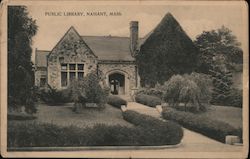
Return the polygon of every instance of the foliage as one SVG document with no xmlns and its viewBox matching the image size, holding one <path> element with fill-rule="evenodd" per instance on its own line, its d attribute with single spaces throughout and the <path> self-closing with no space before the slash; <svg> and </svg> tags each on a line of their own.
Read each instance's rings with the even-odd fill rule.
<svg viewBox="0 0 250 159">
<path fill-rule="evenodd" d="M 177 124 L 170 121 L 166 121 L 160 120 L 156 118 L 136 112 L 131 110 L 126 110 L 128 111 L 123 112 L 123 116 L 125 120 L 132 123 L 137 126 L 141 126 L 141 127 L 145 128 L 143 133 L 146 135 L 146 142 L 150 141 L 149 142 L 148 144 L 149 144 L 155 140 L 156 140 L 160 143 L 178 144 L 182 138 L 183 136 L 183 131 L 181 127 Z"/>
<path fill-rule="evenodd" d="M 7 117 L 8 119 L 8 121 L 13 120 L 32 120 L 38 118 L 36 116 L 28 114 L 20 113 L 8 113 Z"/>
<path fill-rule="evenodd" d="M 35 113 L 36 111 L 33 94 L 34 78 L 33 65 L 31 61 L 31 55 L 32 51 L 31 47 L 32 41 L 32 37 L 36 34 L 37 30 L 37 26 L 35 20 L 29 17 L 28 12 L 26 7 L 22 6 L 9 6 L 8 9 L 8 105 L 9 109 L 17 109 L 25 105 L 25 110 L 29 113 Z"/>
<path fill-rule="evenodd" d="M 120 108 L 121 108 L 122 105 L 127 105 L 127 101 L 117 96 L 111 95 L 109 95 L 107 101 L 107 103 L 115 107 Z"/>
<path fill-rule="evenodd" d="M 242 108 L 243 92 L 242 90 L 235 89 L 231 89 L 228 96 L 227 97 L 224 103 L 222 104 L 225 104 L 227 106 L 231 106 L 238 107 Z"/>
<path fill-rule="evenodd" d="M 71 92 L 68 90 L 67 89 L 63 90 L 58 90 L 54 88 L 53 88 L 48 85 L 48 88 L 44 89 L 41 89 L 40 92 L 40 99 L 46 103 L 47 104 L 52 106 L 56 106 L 61 105 L 65 103 L 71 102 Z"/>
<path fill-rule="evenodd" d="M 218 58 L 224 59 L 221 62 L 228 68 L 232 67 L 233 64 L 242 64 L 243 62 L 243 52 L 241 48 L 240 49 L 240 44 L 237 40 L 236 36 L 233 35 L 231 30 L 224 26 L 216 30 L 206 31 L 205 31 L 200 35 L 198 36 L 194 42 L 197 47 L 200 51 L 199 60 L 201 62 L 199 67 L 201 72 L 205 73 L 209 73 L 209 70 L 213 69 L 212 67 L 215 65 L 220 64 L 215 60 Z"/>
<path fill-rule="evenodd" d="M 102 88 L 100 84 L 100 79 L 96 73 L 97 72 L 91 72 L 84 77 L 83 80 L 78 80 L 72 81 L 69 88 L 72 94 L 72 99 L 74 102 L 76 107 L 80 107 L 78 108 L 85 107 L 86 105 L 86 103 L 96 103 L 100 108 L 104 107 L 106 102 L 107 102 L 107 97 L 109 93 L 109 89 L 106 87 Z"/>
<path fill-rule="evenodd" d="M 209 104 L 211 97 L 211 90 L 210 88 L 211 82 L 207 76 L 207 75 L 195 73 L 194 72 L 190 74 L 191 75 L 186 74 L 182 76 L 180 75 L 175 75 L 170 78 L 163 86 L 164 93 L 163 98 L 170 106 L 178 108 L 181 103 L 184 103 L 185 111 L 190 110 L 196 111 L 197 112 L 206 110 L 206 106 Z M 194 107 L 190 109 L 186 107 Z"/>
<path fill-rule="evenodd" d="M 135 93 L 138 94 L 144 94 L 152 96 L 155 96 L 161 99 L 163 94 L 163 92 L 161 88 L 161 85 L 159 84 L 155 84 L 157 85 L 153 88 L 147 87 L 141 88 Z"/>
<path fill-rule="evenodd" d="M 174 74 L 180 74 L 189 73 L 195 70 L 196 66 L 198 53 L 198 49 L 194 45 L 191 39 L 187 35 L 180 25 L 172 15 L 169 12 L 162 20 L 158 26 L 154 30 L 142 45 L 139 52 L 136 57 L 136 61 L 139 69 L 139 73 L 141 80 L 141 84 L 143 87 L 147 85 L 153 87 L 157 82 L 163 84 L 167 80 Z"/>
<path fill-rule="evenodd" d="M 161 99 L 157 97 L 143 94 L 137 94 L 135 97 L 135 101 L 142 104 L 152 107 L 156 107 L 154 106 L 159 105 L 161 104 Z"/>
<path fill-rule="evenodd" d="M 213 96 L 211 103 L 220 105 L 224 105 L 227 103 L 227 99 L 230 93 L 230 91 L 232 88 L 232 83 L 233 85 L 232 78 L 232 73 L 226 70 L 222 70 L 218 67 L 214 67 L 213 70 L 210 70 L 210 74 L 212 75 L 213 85 L 213 92 L 212 96 Z"/>
<path fill-rule="evenodd" d="M 223 25 L 222 27 L 216 30 L 204 31 L 201 35 L 197 36 L 197 37 L 194 43 L 199 48 L 200 52 L 199 59 L 200 63 L 199 65 L 200 71 L 208 74 L 212 76 L 214 89 L 213 88 L 212 103 L 215 104 L 224 105 L 228 105 L 228 99 L 231 98 L 230 94 L 232 87 L 233 82 L 232 81 L 232 73 L 237 65 L 242 67 L 243 59 L 243 52 L 239 45 L 241 45 L 238 41 L 235 35 L 233 35 L 232 31 Z"/>
<path fill-rule="evenodd" d="M 73 126 L 66 127 L 62 127 L 55 125 L 46 123 L 28 122 L 18 122 L 20 123 L 8 122 L 7 139 L 7 145 L 9 148 L 14 147 L 48 147 L 81 146 L 134 146 L 161 145 L 169 145 L 178 144 L 182 138 L 183 132 L 181 128 L 175 124 L 169 122 L 162 124 L 158 124 L 161 126 L 151 128 L 151 126 L 145 127 L 147 126 L 126 127 L 118 125 L 110 126 L 102 124 L 98 124 L 92 127 L 80 128 Z"/>
<path fill-rule="evenodd" d="M 187 112 L 179 111 L 169 108 L 167 108 L 162 114 L 163 118 L 167 120 L 172 120 L 189 129 L 197 132 L 214 139 L 224 143 L 225 141 L 225 137 L 228 135 L 236 135 L 240 137 L 242 137 L 242 132 L 241 128 L 237 129 L 228 124 L 224 122 L 213 119 L 203 116 L 198 116 L 195 114 Z"/>
</svg>

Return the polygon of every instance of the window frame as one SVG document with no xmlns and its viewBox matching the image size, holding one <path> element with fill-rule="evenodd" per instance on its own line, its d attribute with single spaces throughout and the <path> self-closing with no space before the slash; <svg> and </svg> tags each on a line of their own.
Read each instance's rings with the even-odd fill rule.
<svg viewBox="0 0 250 159">
<path fill-rule="evenodd" d="M 67 88 L 70 83 L 70 82 L 72 79 L 71 80 L 71 76 L 70 74 L 74 73 L 75 75 L 74 74 L 74 79 L 75 79 L 79 80 L 78 75 L 79 73 L 83 73 L 83 77 L 80 79 L 84 78 L 85 67 L 85 63 L 62 63 L 60 68 L 61 68 L 60 72 L 61 74 L 60 73 L 61 77 L 61 87 L 63 88 Z M 67 83 L 66 81 L 66 86 L 63 86 L 62 83 L 62 73 L 66 73 L 64 72 L 68 73 L 66 75 Z M 75 69 L 74 70 L 70 68 L 70 65 L 75 65 Z M 62 69 L 62 64 L 63 65 L 66 65 L 66 69 Z M 82 70 L 80 70 L 78 69 L 80 64 L 81 66 L 82 64 Z"/>
</svg>

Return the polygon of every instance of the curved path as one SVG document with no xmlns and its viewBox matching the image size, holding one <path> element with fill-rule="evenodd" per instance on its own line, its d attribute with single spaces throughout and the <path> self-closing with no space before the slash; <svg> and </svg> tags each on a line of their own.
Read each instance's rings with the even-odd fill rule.
<svg viewBox="0 0 250 159">
<path fill-rule="evenodd" d="M 228 152 L 238 152 L 242 150 L 242 146 L 227 145 L 212 139 L 200 134 L 189 130 L 185 128 L 183 128 L 184 132 L 184 137 L 183 137 L 181 146 L 178 148 L 176 148 L 177 151 L 181 151 L 203 152 Z M 145 105 L 134 102 L 128 102 L 127 109 L 129 110 L 133 110 L 143 114 L 149 115 L 157 118 L 162 119 L 160 113 L 154 108 L 146 106 Z M 167 151 L 175 151 L 174 149 L 170 149 Z"/>
</svg>

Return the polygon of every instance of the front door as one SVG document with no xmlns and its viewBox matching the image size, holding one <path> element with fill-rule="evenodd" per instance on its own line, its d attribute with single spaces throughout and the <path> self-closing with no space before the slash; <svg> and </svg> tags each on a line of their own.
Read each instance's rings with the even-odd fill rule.
<svg viewBox="0 0 250 159">
<path fill-rule="evenodd" d="M 118 73 L 114 73 L 110 75 L 109 76 L 109 83 L 111 91 L 112 94 L 117 95 L 125 94 L 125 79 L 124 75 Z"/>
</svg>

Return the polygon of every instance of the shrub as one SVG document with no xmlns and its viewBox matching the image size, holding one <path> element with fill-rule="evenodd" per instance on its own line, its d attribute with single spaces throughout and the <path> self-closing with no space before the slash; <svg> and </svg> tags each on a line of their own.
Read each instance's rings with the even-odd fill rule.
<svg viewBox="0 0 250 159">
<path fill-rule="evenodd" d="M 143 127 L 144 132 L 143 132 L 146 138 L 147 139 L 145 140 L 150 142 L 154 140 L 154 138 L 158 140 L 159 143 L 163 142 L 164 144 L 165 142 L 168 143 L 175 144 L 179 143 L 183 136 L 183 131 L 181 127 L 176 123 L 172 123 L 174 122 L 160 120 L 158 119 L 147 115 L 141 114 L 131 110 L 126 110 L 128 111 L 123 112 L 123 118 L 129 122 L 137 126 Z"/>
<path fill-rule="evenodd" d="M 107 103 L 117 108 L 121 108 L 121 105 L 127 105 L 127 101 L 117 96 L 111 95 L 109 97 L 108 95 Z"/>
<path fill-rule="evenodd" d="M 71 102 L 71 96 L 70 91 L 66 89 L 64 90 L 58 90 L 53 88 L 49 86 L 47 89 L 42 89 L 40 92 L 40 99 L 46 103 L 46 104 L 54 106 L 52 105 L 61 105 L 68 102 Z"/>
<path fill-rule="evenodd" d="M 138 126 L 134 127 L 126 127 L 118 125 L 114 126 L 110 126 L 101 124 L 98 124 L 93 127 L 80 128 L 72 126 L 66 127 L 61 127 L 56 125 L 44 123 L 28 122 L 16 123 L 10 122 L 8 123 L 7 138 L 7 147 L 43 147 L 76 146 L 102 146 L 106 145 L 119 146 L 127 146 L 134 145 L 132 146 L 145 145 L 167 145 L 176 144 L 180 142 L 182 136 L 179 136 L 176 134 L 173 126 L 169 126 L 168 129 L 158 131 L 158 130 L 147 127 Z M 177 130 L 182 133 L 181 129 Z"/>
<path fill-rule="evenodd" d="M 8 116 L 8 120 L 32 120 L 38 118 L 36 116 L 28 114 L 18 113 L 8 113 L 7 118 Z"/>
<path fill-rule="evenodd" d="M 164 93 L 163 95 L 163 99 L 167 102 L 168 102 L 170 106 L 174 107 L 178 107 L 181 103 L 184 103 L 185 111 L 190 110 L 194 110 L 195 112 L 204 111 L 206 110 L 206 106 L 210 104 L 209 103 L 211 98 L 211 82 L 207 76 L 207 75 L 195 73 L 189 74 L 191 75 L 186 74 L 182 76 L 180 75 L 175 75 L 171 77 L 168 81 L 164 83 L 163 88 Z M 192 108 L 187 108 L 188 106 Z"/>
<path fill-rule="evenodd" d="M 243 94 L 242 96 L 243 92 L 244 91 L 237 89 L 231 89 L 229 96 L 227 98 L 227 102 L 225 104 L 228 106 L 233 106 L 242 108 Z"/>
<path fill-rule="evenodd" d="M 189 129 L 197 132 L 207 136 L 224 143 L 225 141 L 225 137 L 228 135 L 236 135 L 241 137 L 243 135 L 239 133 L 243 130 L 241 130 L 237 129 L 226 123 L 221 121 L 216 120 L 206 117 L 202 116 L 198 116 L 192 113 L 186 112 L 177 111 L 173 109 L 169 108 L 167 110 L 163 111 L 162 115 L 164 116 L 162 117 L 168 120 L 172 120 L 177 122 L 181 125 Z"/>
<path fill-rule="evenodd" d="M 152 96 L 155 96 L 161 99 L 163 94 L 163 92 L 160 87 L 162 86 L 158 85 L 160 84 L 156 85 L 156 87 L 152 88 L 146 88 L 148 87 L 142 88 L 140 88 L 136 93 L 136 95 L 140 94 L 144 94 Z"/>
<path fill-rule="evenodd" d="M 243 94 L 242 96 L 243 92 L 244 91 L 237 89 L 233 88 L 235 89 L 231 89 L 228 96 L 224 97 L 226 96 L 220 97 L 218 96 L 217 98 L 212 100 L 211 103 L 215 105 L 231 106 L 242 108 Z M 222 99 L 220 100 L 217 99 Z"/>
<path fill-rule="evenodd" d="M 156 107 L 154 106 L 159 105 L 161 104 L 161 99 L 157 97 L 143 94 L 137 94 L 135 97 L 135 101 L 142 104 L 152 107 Z"/>
<path fill-rule="evenodd" d="M 72 94 L 72 100 L 74 101 L 76 109 L 82 107 L 83 109 L 86 105 L 86 103 L 96 103 L 100 109 L 104 107 L 106 102 L 107 102 L 107 97 L 109 93 L 109 91 L 105 86 L 103 89 L 99 83 L 100 81 L 100 79 L 95 72 L 90 72 L 92 73 L 87 74 L 87 76 L 82 79 L 84 80 L 78 80 L 72 81 L 70 86 L 69 89 L 71 90 Z"/>
</svg>

